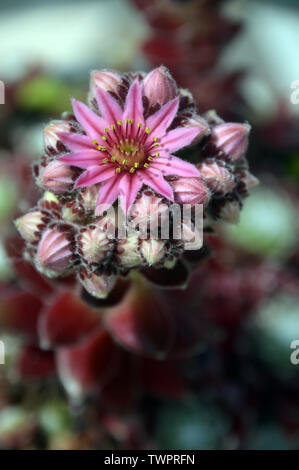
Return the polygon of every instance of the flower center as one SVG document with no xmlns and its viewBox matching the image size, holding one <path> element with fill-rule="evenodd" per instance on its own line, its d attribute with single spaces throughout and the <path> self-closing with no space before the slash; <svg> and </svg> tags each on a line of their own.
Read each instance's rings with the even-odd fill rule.
<svg viewBox="0 0 299 470">
<path fill-rule="evenodd" d="M 142 123 L 138 124 L 137 134 L 132 136 L 131 127 L 133 123 L 133 119 L 125 120 L 124 127 L 122 121 L 117 121 L 117 124 L 113 124 L 109 127 L 105 128 L 105 132 L 101 139 L 106 144 L 104 145 L 100 144 L 95 138 L 92 142 L 98 150 L 106 153 L 107 157 L 103 159 L 103 164 L 113 163 L 116 173 L 127 171 L 134 173 L 137 169 L 148 168 L 150 163 L 155 157 L 159 157 L 160 153 L 156 151 L 159 146 L 158 137 L 153 137 L 152 139 L 148 139 L 148 137 L 151 132 L 148 126 L 142 129 Z"/>
<path fill-rule="evenodd" d="M 112 159 L 120 165 L 124 167 L 124 169 L 130 170 L 132 168 L 138 168 L 140 164 L 146 160 L 145 155 L 145 151 L 143 146 L 135 142 L 131 139 L 125 139 L 125 140 L 114 146 L 111 151 Z"/>
</svg>

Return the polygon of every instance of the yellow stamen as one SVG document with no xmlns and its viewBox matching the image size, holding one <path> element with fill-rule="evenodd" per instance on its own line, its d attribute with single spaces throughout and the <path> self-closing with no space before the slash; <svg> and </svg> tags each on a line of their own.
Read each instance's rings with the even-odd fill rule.
<svg viewBox="0 0 299 470">
<path fill-rule="evenodd" d="M 146 162 L 144 165 L 145 168 L 148 168 L 149 166 L 148 162 L 147 164 Z"/>
<path fill-rule="evenodd" d="M 131 168 L 130 171 L 130 173 L 134 173 L 135 169 L 133 168 Z"/>
<path fill-rule="evenodd" d="M 95 140 L 92 140 L 92 144 L 97 145 L 98 144 L 97 140 L 93 139 Z"/>
<path fill-rule="evenodd" d="M 107 163 L 108 162 L 108 158 L 105 158 L 103 161 L 103 163 Z"/>
<path fill-rule="evenodd" d="M 159 157 L 160 156 L 159 152 L 156 152 L 155 155 L 157 157 Z"/>
<path fill-rule="evenodd" d="M 120 173 L 121 169 L 120 168 L 116 168 L 116 173 Z"/>
<path fill-rule="evenodd" d="M 127 164 L 127 160 L 125 158 L 122 163 L 124 165 L 126 165 Z"/>
<path fill-rule="evenodd" d="M 152 157 L 148 157 L 148 159 L 147 160 L 151 162 L 152 160 L 153 162 L 153 158 Z"/>
<path fill-rule="evenodd" d="M 106 141 L 107 139 L 108 138 L 104 135 L 103 137 L 102 135 L 102 139 Z"/>
<path fill-rule="evenodd" d="M 155 142 L 154 147 L 158 147 L 159 145 L 160 144 L 156 143 Z"/>
<path fill-rule="evenodd" d="M 113 157 L 111 157 L 111 161 L 114 162 L 116 161 L 116 159 L 113 155 Z"/>
<path fill-rule="evenodd" d="M 154 139 L 154 142 L 157 142 L 158 141 L 158 137 L 154 137 L 153 141 Z"/>
<path fill-rule="evenodd" d="M 104 129 L 106 133 L 109 131 L 109 128 L 105 127 L 107 128 Z"/>
<path fill-rule="evenodd" d="M 149 127 L 146 127 L 145 132 L 148 134 L 151 132 Z"/>
<path fill-rule="evenodd" d="M 139 167 L 139 163 L 137 162 L 134 163 L 135 168 L 138 168 Z"/>
<path fill-rule="evenodd" d="M 121 126 L 122 125 L 122 121 L 120 119 L 119 121 L 118 119 L 117 124 Z"/>
<path fill-rule="evenodd" d="M 138 127 L 141 128 L 142 127 L 142 123 L 138 123 Z"/>
<path fill-rule="evenodd" d="M 112 125 L 111 126 L 111 130 L 115 130 L 116 126 L 114 124 Z"/>
</svg>

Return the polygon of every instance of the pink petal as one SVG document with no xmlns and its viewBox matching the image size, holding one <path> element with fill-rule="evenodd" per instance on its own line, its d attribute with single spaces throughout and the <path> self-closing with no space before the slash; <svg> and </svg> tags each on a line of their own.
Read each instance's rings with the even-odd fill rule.
<svg viewBox="0 0 299 470">
<path fill-rule="evenodd" d="M 183 128 L 178 128 L 170 131 L 163 137 L 161 141 L 161 145 L 169 152 L 174 152 L 186 146 L 191 144 L 192 142 L 203 130 L 201 127 L 194 127 L 190 128 L 182 127 Z"/>
<path fill-rule="evenodd" d="M 99 108 L 103 117 L 107 122 L 106 123 L 108 126 L 117 122 L 117 121 L 122 119 L 123 112 L 120 106 L 115 99 L 111 96 L 109 92 L 105 91 L 101 88 L 97 88 L 96 92 L 96 96 Z"/>
<path fill-rule="evenodd" d="M 138 123 L 144 124 L 143 111 L 142 97 L 141 88 L 138 79 L 136 78 L 130 87 L 128 92 L 124 109 L 123 117 L 123 121 L 133 119 L 133 129 L 136 131 L 138 128 Z"/>
<path fill-rule="evenodd" d="M 179 103 L 179 98 L 175 98 L 167 103 L 158 111 L 154 114 L 149 117 L 146 121 L 146 126 L 150 128 L 151 133 L 150 135 L 155 137 L 159 137 L 163 136 L 176 115 Z"/>
<path fill-rule="evenodd" d="M 88 135 L 93 139 L 97 138 L 103 133 L 106 126 L 105 120 L 96 114 L 89 108 L 85 104 L 74 99 L 72 99 L 72 105 L 76 119 L 79 122 L 86 133 Z"/>
<path fill-rule="evenodd" d="M 119 187 L 123 175 L 117 175 L 114 170 L 114 175 L 109 180 L 104 182 L 100 187 L 100 188 L 96 205 L 96 210 L 94 214 L 99 215 L 109 208 L 115 201 L 118 197 L 120 192 Z"/>
<path fill-rule="evenodd" d="M 147 170 L 142 172 L 142 179 L 144 184 L 150 187 L 155 191 L 160 194 L 164 196 L 168 199 L 172 201 L 174 200 L 173 191 L 171 187 L 168 183 L 163 177 L 163 176 L 156 171 L 152 170 L 149 167 Z"/>
<path fill-rule="evenodd" d="M 101 163 L 103 158 L 105 158 L 105 154 L 97 150 L 93 150 L 85 150 L 81 152 L 66 154 L 58 158 L 59 161 L 84 169 L 97 165 L 98 167 Z"/>
<path fill-rule="evenodd" d="M 121 207 L 126 215 L 131 206 L 134 202 L 137 194 L 143 185 L 143 181 L 137 174 L 133 175 L 127 173 L 123 177 L 120 184 L 119 188 L 121 195 Z"/>
<path fill-rule="evenodd" d="M 99 165 L 91 167 L 84 172 L 77 180 L 75 186 L 76 188 L 79 187 L 89 186 L 93 184 L 99 183 L 108 179 L 115 175 L 115 170 L 112 166 L 103 164 L 105 165 Z"/>
<path fill-rule="evenodd" d="M 95 147 L 90 137 L 83 135 L 74 133 L 70 133 L 60 132 L 56 134 L 58 135 L 58 136 L 61 140 L 71 151 L 75 152 L 88 149 L 94 149 Z"/>
<path fill-rule="evenodd" d="M 172 155 L 165 157 L 159 157 L 154 160 L 151 164 L 151 168 L 156 169 L 164 175 L 172 175 L 190 177 L 200 177 L 200 173 L 198 169 L 194 165 Z"/>
</svg>

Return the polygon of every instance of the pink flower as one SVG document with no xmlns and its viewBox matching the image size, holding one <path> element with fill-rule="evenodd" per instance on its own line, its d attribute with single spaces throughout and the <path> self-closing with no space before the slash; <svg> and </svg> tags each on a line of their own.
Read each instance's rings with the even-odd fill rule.
<svg viewBox="0 0 299 470">
<path fill-rule="evenodd" d="M 142 85 L 137 77 L 131 85 L 128 91 L 124 107 L 106 91 L 100 87 L 96 87 L 96 97 L 101 116 L 98 115 L 84 104 L 73 99 L 72 103 L 75 116 L 85 133 L 59 133 L 61 140 L 72 152 L 59 157 L 60 161 L 85 170 L 76 181 L 75 187 L 86 187 L 101 183 L 97 200 L 95 214 L 99 215 L 120 197 L 122 207 L 126 214 L 135 199 L 138 192 L 144 184 L 169 200 L 173 201 L 174 197 L 172 188 L 164 177 L 170 175 L 190 177 L 198 177 L 199 173 L 195 166 L 176 157 L 172 153 L 189 144 L 202 133 L 206 131 L 206 127 L 201 126 L 193 127 L 178 127 L 168 130 L 178 112 L 179 96 L 167 102 L 155 113 L 145 118 L 142 99 Z"/>
</svg>

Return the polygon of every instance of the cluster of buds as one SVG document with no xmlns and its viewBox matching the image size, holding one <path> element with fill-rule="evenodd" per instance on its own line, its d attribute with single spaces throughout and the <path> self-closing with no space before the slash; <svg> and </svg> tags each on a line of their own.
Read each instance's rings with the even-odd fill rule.
<svg viewBox="0 0 299 470">
<path fill-rule="evenodd" d="M 220 219 L 235 223 L 241 206 L 241 200 L 256 181 L 249 172 L 245 158 L 249 129 L 249 124 L 224 123 L 213 111 L 203 116 L 197 114 L 192 96 L 187 90 L 179 89 L 166 68 L 160 67 L 148 73 L 124 74 L 108 70 L 92 72 L 87 105 L 73 99 L 73 113 L 64 113 L 61 120 L 52 121 L 44 130 L 45 153 L 33 169 L 37 185 L 45 192 L 36 206 L 16 221 L 16 226 L 26 243 L 25 255 L 46 277 L 58 277 L 76 273 L 78 280 L 91 295 L 98 298 L 105 298 L 113 288 L 118 276 L 127 276 L 132 269 L 173 269 L 186 249 L 199 250 L 203 242 L 203 225 L 198 222 L 196 208 L 200 206 L 204 220 L 209 220 L 209 225 Z M 193 146 L 196 163 L 192 164 L 172 154 L 189 145 Z M 189 219 L 183 209 L 185 206 L 190 209 Z"/>
</svg>

